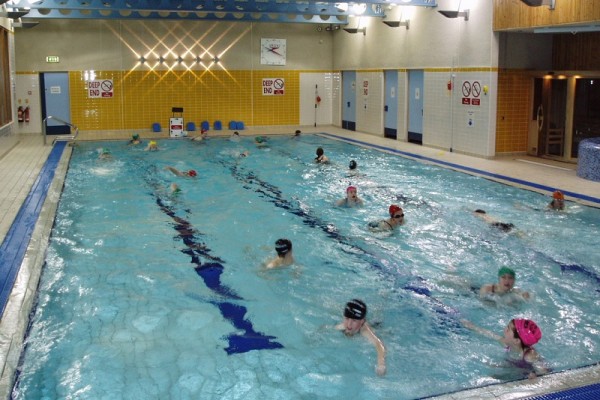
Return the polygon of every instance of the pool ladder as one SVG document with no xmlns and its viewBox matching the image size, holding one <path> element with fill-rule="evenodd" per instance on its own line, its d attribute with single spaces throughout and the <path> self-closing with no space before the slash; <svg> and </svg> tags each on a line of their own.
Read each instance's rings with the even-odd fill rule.
<svg viewBox="0 0 600 400">
<path fill-rule="evenodd" d="M 67 136 L 62 135 L 54 138 L 52 145 L 58 141 L 72 141 L 76 139 L 80 130 L 74 125 L 57 117 L 52 116 L 48 116 L 43 120 L 42 125 L 42 133 L 44 141 L 45 146 L 47 142 L 47 121 L 51 119 L 55 120 L 70 127 L 72 133 L 74 130 L 74 134 L 70 135 L 65 135 Z"/>
</svg>

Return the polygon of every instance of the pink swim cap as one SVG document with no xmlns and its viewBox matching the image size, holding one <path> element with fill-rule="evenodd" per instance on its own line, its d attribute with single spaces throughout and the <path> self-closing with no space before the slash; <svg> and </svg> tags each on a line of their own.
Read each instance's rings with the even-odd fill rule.
<svg viewBox="0 0 600 400">
<path fill-rule="evenodd" d="M 524 345 L 529 347 L 534 345 L 541 339 L 542 335 L 541 331 L 534 321 L 526 319 L 515 319 L 514 323 L 517 333 Z"/>
<path fill-rule="evenodd" d="M 357 190 L 355 186 L 348 186 L 346 190 L 346 192 L 348 192 L 352 190 L 356 191 Z"/>
</svg>

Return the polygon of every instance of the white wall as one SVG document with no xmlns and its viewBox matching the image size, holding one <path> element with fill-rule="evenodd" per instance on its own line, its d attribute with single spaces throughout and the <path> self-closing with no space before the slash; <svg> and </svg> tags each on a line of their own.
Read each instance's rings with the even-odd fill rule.
<svg viewBox="0 0 600 400">
<path fill-rule="evenodd" d="M 320 125 L 332 125 L 333 95 L 333 86 L 334 84 L 333 75 L 330 71 L 325 73 L 300 73 L 300 125 L 309 125 L 313 126 Z M 315 108 L 317 94 L 321 100 Z"/>
<path fill-rule="evenodd" d="M 16 106 L 24 108 L 29 106 L 29 122 L 17 122 L 17 132 L 22 133 L 40 133 L 42 130 L 40 88 L 39 74 L 20 74 L 16 76 Z"/>
<path fill-rule="evenodd" d="M 363 72 L 359 71 L 356 75 L 356 95 L 355 99 L 356 109 L 356 130 L 383 136 L 384 128 L 384 77 L 383 72 L 379 71 L 375 72 Z"/>
</svg>

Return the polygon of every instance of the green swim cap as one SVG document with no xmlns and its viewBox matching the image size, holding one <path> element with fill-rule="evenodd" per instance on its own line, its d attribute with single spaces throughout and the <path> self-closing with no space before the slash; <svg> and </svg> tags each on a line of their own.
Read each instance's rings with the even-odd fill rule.
<svg viewBox="0 0 600 400">
<path fill-rule="evenodd" d="M 501 267 L 498 272 L 498 276 L 500 277 L 506 274 L 507 274 L 511 275 L 514 278 L 516 278 L 516 274 L 514 270 L 510 268 L 506 267 Z"/>
<path fill-rule="evenodd" d="M 264 139 L 262 139 L 264 138 L 260 136 L 256 136 L 255 139 L 256 142 L 258 143 L 262 143 Z"/>
<path fill-rule="evenodd" d="M 139 134 L 134 134 L 132 137 L 133 140 L 138 140 L 139 138 Z"/>
</svg>

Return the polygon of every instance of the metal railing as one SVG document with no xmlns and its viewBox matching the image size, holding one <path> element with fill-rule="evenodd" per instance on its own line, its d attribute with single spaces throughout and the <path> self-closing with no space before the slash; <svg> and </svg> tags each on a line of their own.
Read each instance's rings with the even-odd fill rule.
<svg viewBox="0 0 600 400">
<path fill-rule="evenodd" d="M 74 134 L 70 135 L 64 135 L 58 136 L 54 139 L 53 144 L 57 141 L 69 141 L 74 140 L 78 137 L 79 129 L 74 125 L 57 117 L 51 116 L 47 116 L 42 122 L 42 133 L 44 141 L 45 146 L 47 142 L 47 121 L 51 119 L 55 120 L 61 123 L 70 127 Z"/>
</svg>

